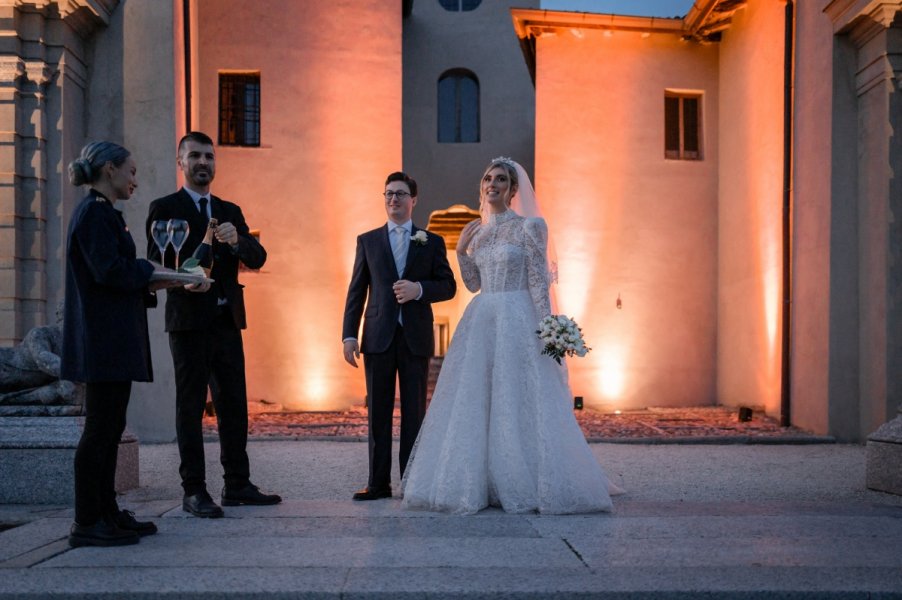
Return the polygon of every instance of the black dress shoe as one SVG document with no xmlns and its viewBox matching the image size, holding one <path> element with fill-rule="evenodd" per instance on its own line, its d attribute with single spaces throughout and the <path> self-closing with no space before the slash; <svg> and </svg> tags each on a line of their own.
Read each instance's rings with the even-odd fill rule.
<svg viewBox="0 0 902 600">
<path fill-rule="evenodd" d="M 281 496 L 274 494 L 264 494 L 254 484 L 249 484 L 244 487 L 236 489 L 224 488 L 222 492 L 222 506 L 255 505 L 272 505 L 280 503 L 282 500 Z"/>
<path fill-rule="evenodd" d="M 70 547 L 91 546 L 117 546 L 135 544 L 140 540 L 136 532 L 119 528 L 116 524 L 106 519 L 101 519 L 92 525 L 81 525 L 77 523 L 72 524 L 68 540 Z"/>
<path fill-rule="evenodd" d="M 371 488 L 367 487 L 357 492 L 353 495 L 353 500 L 361 501 L 374 500 L 392 497 L 392 492 L 390 487 L 382 488 Z"/>
<path fill-rule="evenodd" d="M 222 508 L 215 503 L 207 491 L 205 491 L 190 495 L 186 495 L 183 499 L 183 510 L 197 517 L 206 518 L 220 518 L 224 516 Z"/>
<path fill-rule="evenodd" d="M 110 516 L 110 520 L 123 530 L 136 532 L 141 537 L 154 534 L 158 531 L 156 526 L 153 522 L 147 521 L 139 521 L 135 519 L 134 512 L 126 510 L 121 510 Z"/>
</svg>

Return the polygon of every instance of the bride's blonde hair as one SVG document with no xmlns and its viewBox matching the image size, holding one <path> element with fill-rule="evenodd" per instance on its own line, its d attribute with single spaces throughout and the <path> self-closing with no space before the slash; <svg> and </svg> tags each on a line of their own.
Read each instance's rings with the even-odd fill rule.
<svg viewBox="0 0 902 600">
<path fill-rule="evenodd" d="M 483 196 L 483 189 L 482 182 L 489 172 L 498 167 L 503 168 L 509 177 L 511 194 L 506 203 L 509 208 L 511 203 L 519 188 L 519 179 L 515 165 L 511 159 L 506 157 L 499 157 L 492 160 L 484 172 L 480 180 L 480 212 L 484 223 L 487 217 L 485 204 Z"/>
</svg>

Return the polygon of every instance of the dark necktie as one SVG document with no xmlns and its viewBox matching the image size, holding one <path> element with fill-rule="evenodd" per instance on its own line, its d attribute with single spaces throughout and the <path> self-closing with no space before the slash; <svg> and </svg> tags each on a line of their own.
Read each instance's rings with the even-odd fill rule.
<svg viewBox="0 0 902 600">
<path fill-rule="evenodd" d="M 199 204 L 200 206 L 199 211 L 205 222 L 208 221 L 207 205 L 208 199 L 205 197 L 201 197 L 199 200 Z"/>
</svg>

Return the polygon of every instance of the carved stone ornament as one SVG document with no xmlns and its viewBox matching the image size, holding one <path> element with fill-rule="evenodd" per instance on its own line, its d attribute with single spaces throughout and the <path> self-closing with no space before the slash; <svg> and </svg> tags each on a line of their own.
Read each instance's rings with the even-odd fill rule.
<svg viewBox="0 0 902 600">
<path fill-rule="evenodd" d="M 18 9 L 36 10 L 47 15 L 57 14 L 64 20 L 82 37 L 88 37 L 99 27 L 108 25 L 112 14 L 120 4 L 120 0 L 0 0 L 0 6 L 12 6 Z"/>
<path fill-rule="evenodd" d="M 27 80 L 33 82 L 42 88 L 54 78 L 58 71 L 50 65 L 43 61 L 27 60 L 24 64 L 24 70 L 23 74 Z"/>
<path fill-rule="evenodd" d="M 863 45 L 875 35 L 891 26 L 897 15 L 902 9 L 902 0 L 834 0 L 823 10 L 833 22 L 834 33 L 838 34 L 845 33 L 849 34 L 853 42 L 859 47 Z"/>
<path fill-rule="evenodd" d="M 0 57 L 0 84 L 5 83 L 12 83 L 25 75 L 26 71 L 24 62 L 20 58 L 15 56 L 4 55 Z"/>
<path fill-rule="evenodd" d="M 87 9 L 105 25 L 109 23 L 109 18 L 121 0 L 0 0 L 0 5 L 12 6 L 16 8 L 25 7 L 32 7 L 38 10 L 46 10 L 55 7 L 61 16 L 65 18 L 83 8 Z"/>
</svg>

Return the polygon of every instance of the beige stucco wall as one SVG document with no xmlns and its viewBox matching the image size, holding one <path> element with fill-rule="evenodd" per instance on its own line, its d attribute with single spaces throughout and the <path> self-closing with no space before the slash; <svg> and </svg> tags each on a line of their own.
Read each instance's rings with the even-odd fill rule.
<svg viewBox="0 0 902 600">
<path fill-rule="evenodd" d="M 711 404 L 715 402 L 717 298 L 718 46 L 687 43 L 673 35 L 615 32 L 609 38 L 595 30 L 582 31 L 582 38 L 565 31 L 537 39 L 536 189 L 547 218 L 560 260 L 559 309 L 578 320 L 593 351 L 587 357 L 569 361 L 573 394 L 583 395 L 588 405 L 628 408 Z M 664 98 L 665 88 L 703 92 L 703 161 L 664 160 Z M 623 309 L 615 308 L 619 294 Z"/>
<path fill-rule="evenodd" d="M 138 256 L 144 256 L 147 237 L 144 227 L 149 203 L 155 198 L 170 192 L 176 186 L 176 169 L 174 151 L 177 122 L 174 117 L 178 85 L 173 72 L 176 59 L 174 28 L 175 3 L 156 0 L 129 0 L 122 3 L 112 15 L 108 26 L 98 31 L 91 44 L 90 81 L 86 96 L 87 104 L 85 140 L 107 139 L 123 144 L 132 152 L 137 164 L 138 189 L 130 200 L 122 203 L 121 208 L 138 249 Z M 128 414 L 129 428 L 143 441 L 170 441 L 175 439 L 174 375 L 163 318 L 163 300 L 166 293 L 160 292 L 159 307 L 148 311 L 154 375 L 154 383 L 134 383 Z M 84 140 L 69 144 L 66 162 L 75 157 Z"/>
<path fill-rule="evenodd" d="M 719 65 L 720 99 L 718 208 L 717 397 L 719 403 L 731 406 L 744 405 L 765 407 L 769 415 L 779 416 L 780 397 L 782 258 L 781 224 L 783 211 L 783 142 L 784 4 L 770 0 L 754 0 L 734 15 L 731 27 L 722 36 Z"/>
<path fill-rule="evenodd" d="M 793 189 L 793 271 L 792 420 L 798 426 L 825 434 L 828 426 L 830 327 L 830 274 L 831 170 L 831 126 L 833 71 L 832 63 L 833 43 L 829 19 L 821 12 L 825 1 L 796 5 L 795 34 L 795 77 L 793 151 L 794 160 Z"/>
<path fill-rule="evenodd" d="M 349 367 L 341 357 L 341 326 L 345 296 L 353 262 L 357 234 L 385 223 L 382 193 L 385 175 L 401 167 L 401 4 L 366 0 L 288 3 L 276 11 L 257 3 L 234 0 L 198 0 L 197 5 L 197 65 L 194 98 L 198 127 L 217 138 L 218 70 L 260 70 L 262 115 L 260 148 L 216 147 L 218 168 L 213 193 L 240 204 L 251 228 L 258 229 L 270 257 L 261 273 L 243 274 L 249 327 L 245 334 L 249 396 L 289 407 L 316 410 L 342 408 L 364 402 L 364 374 Z"/>
</svg>

